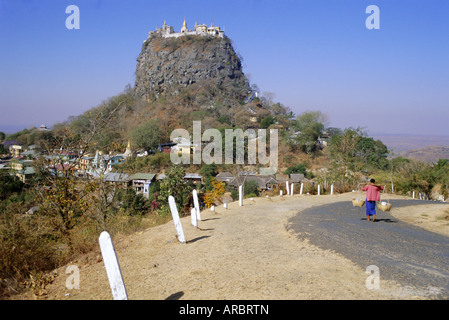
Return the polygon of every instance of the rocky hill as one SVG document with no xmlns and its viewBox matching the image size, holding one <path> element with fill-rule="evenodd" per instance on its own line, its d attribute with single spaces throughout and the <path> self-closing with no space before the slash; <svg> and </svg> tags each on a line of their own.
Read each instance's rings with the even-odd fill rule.
<svg viewBox="0 0 449 320">
<path fill-rule="evenodd" d="M 241 60 L 233 49 L 230 39 L 226 37 L 200 36 L 187 35 L 176 38 L 166 38 L 157 34 L 152 34 L 143 44 L 141 52 L 137 58 L 136 77 L 134 90 L 136 95 L 148 99 L 157 98 L 161 95 L 175 95 L 180 93 L 188 87 L 191 92 L 199 89 L 210 98 L 217 95 L 223 95 L 243 100 L 249 95 L 250 88 L 247 79 L 243 73 Z"/>
<path fill-rule="evenodd" d="M 158 125 L 158 139 L 162 142 L 169 141 L 171 132 L 177 128 L 191 129 L 193 121 L 202 121 L 202 129 L 234 127 L 245 129 L 249 127 L 257 129 L 265 118 L 274 117 L 278 125 L 288 123 L 288 109 L 282 105 L 256 96 L 242 70 L 242 60 L 235 51 L 229 38 L 221 34 L 217 36 L 207 34 L 203 35 L 184 34 L 174 37 L 167 37 L 160 33 L 152 31 L 142 46 L 141 51 L 137 59 L 135 85 L 127 88 L 124 93 L 111 98 L 100 105 L 87 111 L 83 114 L 70 120 L 70 124 L 74 132 L 90 132 L 93 117 L 103 119 L 108 125 L 92 138 L 96 148 L 109 152 L 124 149 L 129 140 L 134 148 L 140 148 L 133 138 L 133 132 L 151 121 L 156 121 Z"/>
</svg>

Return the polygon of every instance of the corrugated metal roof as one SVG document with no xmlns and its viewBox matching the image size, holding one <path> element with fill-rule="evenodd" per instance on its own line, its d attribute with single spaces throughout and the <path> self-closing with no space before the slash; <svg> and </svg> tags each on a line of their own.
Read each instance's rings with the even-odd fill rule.
<svg viewBox="0 0 449 320">
<path fill-rule="evenodd" d="M 155 174 L 147 173 L 136 173 L 131 176 L 131 180 L 150 180 L 154 179 L 156 175 Z"/>
</svg>

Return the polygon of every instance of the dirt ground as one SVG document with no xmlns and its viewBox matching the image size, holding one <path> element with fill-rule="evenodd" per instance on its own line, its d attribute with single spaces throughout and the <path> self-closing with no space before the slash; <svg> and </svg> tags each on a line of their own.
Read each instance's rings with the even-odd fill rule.
<svg viewBox="0 0 449 320">
<path fill-rule="evenodd" d="M 201 211 L 201 220 L 196 229 L 191 225 L 190 216 L 181 219 L 187 244 L 178 243 L 173 221 L 129 236 L 113 239 L 129 299 L 140 300 L 186 299 L 191 300 L 256 300 L 263 299 L 276 300 L 319 299 L 333 300 L 346 299 L 352 300 L 363 299 L 375 300 L 382 299 L 426 299 L 425 295 L 419 296 L 396 283 L 380 279 L 379 290 L 368 289 L 366 282 L 369 275 L 365 270 L 334 252 L 323 250 L 297 238 L 287 231 L 288 219 L 302 210 L 314 206 L 340 201 L 351 201 L 353 194 L 347 193 L 339 195 L 301 195 L 246 199 L 242 208 L 235 202 L 228 204 L 228 210 L 219 205 L 214 211 L 208 210 Z M 111 300 L 112 295 L 104 265 L 99 251 L 71 263 L 80 269 L 80 289 L 67 289 L 66 282 L 69 275 L 65 273 L 67 266 L 55 271 L 55 279 L 40 296 L 29 294 L 21 299 L 78 300 Z M 396 217 L 449 236 L 448 220 L 442 218 L 446 213 L 447 205 L 419 206 L 393 209 L 390 213 Z M 405 197 L 391 195 L 391 199 Z"/>
</svg>

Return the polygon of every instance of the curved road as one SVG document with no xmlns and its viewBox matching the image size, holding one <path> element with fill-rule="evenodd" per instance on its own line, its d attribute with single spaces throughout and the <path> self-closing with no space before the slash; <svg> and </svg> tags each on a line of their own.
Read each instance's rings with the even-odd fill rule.
<svg viewBox="0 0 449 320">
<path fill-rule="evenodd" d="M 425 295 L 432 299 L 449 299 L 449 237 L 430 232 L 397 219 L 387 212 L 382 212 L 377 209 L 376 222 L 366 222 L 365 207 L 353 207 L 351 202 L 341 202 L 304 210 L 290 220 L 290 228 L 301 238 L 308 238 L 311 243 L 324 249 L 332 250 L 341 254 L 365 269 L 372 264 L 379 268 L 379 279 L 393 280 L 410 290 L 416 291 L 418 295 Z M 391 200 L 393 207 L 410 206 L 414 204 L 436 203 L 431 201 L 409 200 Z"/>
</svg>

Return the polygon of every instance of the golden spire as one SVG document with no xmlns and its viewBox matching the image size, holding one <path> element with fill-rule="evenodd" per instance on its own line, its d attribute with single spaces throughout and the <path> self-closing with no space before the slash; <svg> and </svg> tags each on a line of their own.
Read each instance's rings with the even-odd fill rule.
<svg viewBox="0 0 449 320">
<path fill-rule="evenodd" d="M 183 27 L 182 25 L 181 31 L 182 33 L 187 32 L 188 32 L 187 23 L 186 25 L 186 20 L 184 17 Z"/>
<path fill-rule="evenodd" d="M 166 19 L 164 19 L 164 26 L 168 25 L 166 23 Z"/>
</svg>

